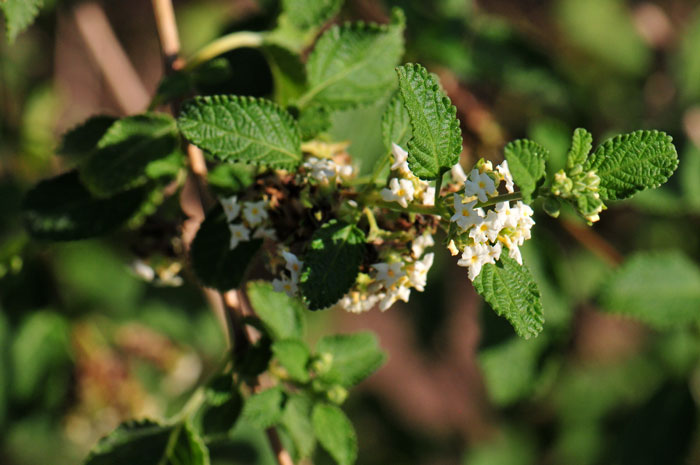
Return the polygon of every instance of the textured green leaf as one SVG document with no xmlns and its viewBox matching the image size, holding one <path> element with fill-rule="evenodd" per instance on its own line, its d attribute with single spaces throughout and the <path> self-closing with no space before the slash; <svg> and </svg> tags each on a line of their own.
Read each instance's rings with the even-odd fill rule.
<svg viewBox="0 0 700 465">
<path fill-rule="evenodd" d="M 319 375 L 325 382 L 339 384 L 345 387 L 351 387 L 369 376 L 385 362 L 386 356 L 379 346 L 376 336 L 370 332 L 358 332 L 358 333 L 327 336 L 319 340 L 315 350 L 320 357 L 330 353 L 331 363 L 329 369 Z"/>
<path fill-rule="evenodd" d="M 567 160 L 566 164 L 568 171 L 579 165 L 582 165 L 586 160 L 592 148 L 592 143 L 593 139 L 591 133 L 582 128 L 577 128 L 572 135 L 571 147 L 567 155 Z"/>
<path fill-rule="evenodd" d="M 311 400 L 305 396 L 297 394 L 291 396 L 287 401 L 282 416 L 281 423 L 289 434 L 296 448 L 299 458 L 305 458 L 311 456 L 316 444 L 316 440 L 313 427 L 311 420 L 312 406 Z"/>
<path fill-rule="evenodd" d="M 473 282 L 475 288 L 498 315 L 503 316 L 509 320 L 518 335 L 527 339 L 540 333 L 543 327 L 544 319 L 540 293 L 534 280 L 527 267 L 519 265 L 515 260 L 502 255 L 497 264 L 486 264 Z"/>
<path fill-rule="evenodd" d="M 601 301 L 603 308 L 609 312 L 625 315 L 639 320 L 653 327 L 666 328 L 700 321 L 700 270 L 695 263 L 677 251 L 647 252 L 639 253 L 627 260 L 608 280 L 602 292 Z"/>
<path fill-rule="evenodd" d="M 185 104 L 178 120 L 179 127 L 185 137 L 195 145 L 209 152 L 222 161 L 250 163 L 278 168 L 294 168 L 302 161 L 299 130 L 290 114 L 271 101 L 247 97 L 220 95 L 221 96 L 198 97 Z"/>
<path fill-rule="evenodd" d="M 192 429 L 189 425 L 181 425 L 165 426 L 146 420 L 138 422 L 133 421 L 124 423 L 106 437 L 102 439 L 92 451 L 86 460 L 85 465 L 121 465 L 125 464 L 140 465 L 151 465 L 155 464 L 172 465 L 206 465 L 210 463 L 208 450 L 199 436 Z"/>
<path fill-rule="evenodd" d="M 265 43 L 261 49 L 267 59 L 274 82 L 275 97 L 275 101 L 281 105 L 287 105 L 298 98 L 304 91 L 307 83 L 305 66 L 298 54 L 285 47 L 271 43 Z"/>
<path fill-rule="evenodd" d="M 442 90 L 435 78 L 423 66 L 416 64 L 409 64 L 396 68 L 399 79 L 399 87 L 404 105 L 410 117 L 412 136 L 408 142 L 408 162 L 410 170 L 418 177 L 425 180 L 436 179 L 441 176 L 459 161 L 459 155 L 462 150 L 462 140 L 459 122 L 456 116 L 456 109 Z"/>
<path fill-rule="evenodd" d="M 336 406 L 327 404 L 318 404 L 313 408 L 312 419 L 313 427 L 317 438 L 322 447 L 330 454 L 339 465 L 350 465 L 354 464 L 357 458 L 357 439 L 355 431 L 350 421 L 340 408 Z"/>
<path fill-rule="evenodd" d="M 639 130 L 631 133 L 620 135 L 608 140 L 598 147 L 593 154 L 589 156 L 584 166 L 584 171 L 595 170 L 600 179 L 599 192 L 602 200 L 616 200 L 628 198 L 637 192 L 649 188 L 655 188 L 666 182 L 675 170 L 678 164 L 678 157 L 670 136 L 662 132 L 654 130 Z"/>
<path fill-rule="evenodd" d="M 249 265 L 252 261 L 260 248 L 263 242 L 260 238 L 241 242 L 231 251 L 230 242 L 231 235 L 222 206 L 218 205 L 209 212 L 200 227 L 191 245 L 190 256 L 192 267 L 199 281 L 205 286 L 214 288 L 223 291 L 238 287 L 241 283 Z"/>
<path fill-rule="evenodd" d="M 105 234 L 116 229 L 137 212 L 147 196 L 148 191 L 144 188 L 123 192 L 109 198 L 95 198 L 81 183 L 77 172 L 73 171 L 41 182 L 28 192 L 23 203 L 23 213 L 26 226 L 31 235 L 36 238 L 59 241 L 83 239 Z"/>
<path fill-rule="evenodd" d="M 280 386 L 276 386 L 253 395 L 246 400 L 243 409 L 243 418 L 254 427 L 264 429 L 274 425 L 279 421 L 282 414 L 282 404 L 284 400 L 284 394 Z"/>
<path fill-rule="evenodd" d="M 124 118 L 112 124 L 97 145 L 97 149 L 84 163 L 80 170 L 81 179 L 91 191 L 100 196 L 109 196 L 138 186 L 147 182 L 146 167 L 152 162 L 167 157 L 177 150 L 179 137 L 174 119 L 167 115 L 148 113 Z"/>
<path fill-rule="evenodd" d="M 274 355 L 287 372 L 292 379 L 296 381 L 305 382 L 309 380 L 309 376 L 307 366 L 311 356 L 310 351 L 306 344 L 302 341 L 297 339 L 285 339 L 283 340 L 275 341 L 272 346 L 272 350 Z"/>
<path fill-rule="evenodd" d="M 311 311 L 325 308 L 337 302 L 350 288 L 356 280 L 366 249 L 364 232 L 354 225 L 335 220 L 331 220 L 315 232 L 308 246 L 303 258 L 304 265 L 300 278 L 300 290 Z"/>
<path fill-rule="evenodd" d="M 262 321 L 271 338 L 275 340 L 290 338 L 302 338 L 304 330 L 303 306 L 299 300 L 291 297 L 284 293 L 275 291 L 269 282 L 252 282 L 248 284 L 247 293 L 253 308 Z"/>
<path fill-rule="evenodd" d="M 7 38 L 9 42 L 13 42 L 20 33 L 32 24 L 39 13 L 40 8 L 43 7 L 43 0 L 2 0 L 0 3 L 0 9 L 2 9 L 5 17 L 5 25 Z"/>
<path fill-rule="evenodd" d="M 382 117 L 382 139 L 384 144 L 387 149 L 391 149 L 393 143 L 405 148 L 407 143 L 410 139 L 412 134 L 411 127 L 411 121 L 410 116 L 404 104 L 400 92 L 397 92 L 389 102 Z"/>
<path fill-rule="evenodd" d="M 545 148 L 533 141 L 526 139 L 521 139 L 510 142 L 504 147 L 504 154 L 515 183 L 519 187 L 525 202 L 530 204 L 532 194 L 535 190 L 537 183 L 545 174 L 545 166 L 548 156 L 548 152 Z"/>
<path fill-rule="evenodd" d="M 364 104 L 370 104 L 385 97 L 394 87 L 395 83 L 392 71 L 403 53 L 403 34 L 404 19 L 399 10 L 395 10 L 392 25 L 382 25 L 359 23 L 347 23 L 341 26 L 334 25 L 320 37 L 308 59 L 307 70 L 309 89 L 299 101 L 300 107 L 305 107 L 311 101 L 338 109 Z"/>
<path fill-rule="evenodd" d="M 107 131 L 119 118 L 106 115 L 98 115 L 90 118 L 81 124 L 73 128 L 63 135 L 60 145 L 56 150 L 58 154 L 75 159 L 81 159 L 91 154 L 97 148 L 97 144 Z"/>
<path fill-rule="evenodd" d="M 337 14 L 344 0 L 282 0 L 283 10 L 293 24 L 298 27 L 304 29 L 321 25 Z"/>
</svg>

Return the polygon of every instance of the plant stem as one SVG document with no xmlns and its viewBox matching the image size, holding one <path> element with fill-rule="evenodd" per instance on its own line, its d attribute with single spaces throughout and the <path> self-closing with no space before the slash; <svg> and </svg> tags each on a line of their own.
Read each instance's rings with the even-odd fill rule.
<svg viewBox="0 0 700 465">
<path fill-rule="evenodd" d="M 515 201 L 523 199 L 521 192 L 514 192 L 493 197 L 484 202 L 478 202 L 474 207 L 480 208 L 495 205 L 502 202 L 509 201 Z"/>
<path fill-rule="evenodd" d="M 184 70 L 191 70 L 212 59 L 226 52 L 239 48 L 248 47 L 253 48 L 260 47 L 264 41 L 264 37 L 263 33 L 244 31 L 239 31 L 224 36 L 209 43 L 189 58 L 184 66 Z"/>
<path fill-rule="evenodd" d="M 233 39 L 234 34 L 222 38 L 213 42 L 194 56 L 192 65 L 184 65 L 179 57 L 179 41 L 173 8 L 171 0 L 152 0 L 157 25 L 166 67 L 166 72 L 172 72 L 180 66 L 191 69 L 213 57 L 230 49 L 245 46 L 252 46 L 254 41 L 258 45 L 262 43 L 262 38 L 261 34 L 251 33 L 244 35 L 239 32 L 238 39 Z M 243 297 L 236 291 L 230 291 L 226 293 L 217 293 L 223 303 L 226 317 L 226 324 L 233 353 L 237 355 L 249 348 L 251 344 L 251 339 L 242 320 Z M 206 178 L 207 170 L 202 151 L 189 144 L 187 150 L 190 172 L 197 182 L 199 188 L 195 191 L 203 208 L 206 209 Z M 266 430 L 269 442 L 280 465 L 294 465 L 292 458 L 281 442 L 275 428 L 271 427 Z M 176 105 L 172 105 L 174 114 Z M 251 39 L 255 36 L 256 40 Z"/>
</svg>

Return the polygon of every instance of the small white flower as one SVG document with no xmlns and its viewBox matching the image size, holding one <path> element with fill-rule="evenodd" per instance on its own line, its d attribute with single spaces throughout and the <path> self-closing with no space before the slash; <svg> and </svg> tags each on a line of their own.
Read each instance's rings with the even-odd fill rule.
<svg viewBox="0 0 700 465">
<path fill-rule="evenodd" d="M 469 179 L 465 183 L 465 196 L 470 197 L 476 195 L 480 202 L 486 202 L 488 199 L 488 195 L 495 195 L 497 191 L 494 181 L 486 172 L 480 173 L 478 169 L 474 169 L 470 174 Z"/>
<path fill-rule="evenodd" d="M 450 240 L 447 247 L 452 256 L 455 256 L 459 254 L 459 251 L 455 244 L 454 240 Z"/>
<path fill-rule="evenodd" d="M 501 164 L 496 167 L 497 171 L 500 175 L 501 179 L 505 182 L 507 192 L 512 193 L 514 192 L 514 184 L 512 176 L 509 170 L 508 162 L 505 159 Z"/>
<path fill-rule="evenodd" d="M 229 228 L 231 235 L 229 248 L 230 247 L 231 250 L 235 249 L 240 242 L 250 240 L 250 230 L 245 226 L 241 224 L 229 224 Z"/>
<path fill-rule="evenodd" d="M 414 192 L 414 186 L 411 180 L 404 179 L 392 178 L 390 185 L 390 189 L 385 188 L 380 192 L 382 199 L 389 202 L 394 200 L 406 209 L 409 201 L 413 200 Z"/>
<path fill-rule="evenodd" d="M 384 297 L 383 297 L 379 303 L 379 307 L 381 311 L 385 311 L 393 305 L 397 300 L 401 300 L 408 303 L 410 296 L 410 288 L 403 286 L 397 286 L 388 290 Z"/>
<path fill-rule="evenodd" d="M 259 227 L 254 232 L 252 237 L 259 239 L 266 239 L 275 240 L 277 239 L 275 230 L 273 228 L 269 228 Z"/>
<path fill-rule="evenodd" d="M 336 171 L 338 176 L 342 178 L 348 178 L 352 176 L 353 172 L 353 167 L 350 165 L 340 165 L 336 164 Z"/>
<path fill-rule="evenodd" d="M 459 195 L 455 193 L 454 202 L 455 214 L 451 217 L 451 221 L 456 222 L 461 229 L 465 231 L 473 225 L 481 222 L 484 215 L 482 208 L 473 208 L 477 204 L 476 200 L 467 203 L 463 203 L 463 198 Z"/>
<path fill-rule="evenodd" d="M 518 210 L 510 207 L 509 202 L 501 202 L 496 205 L 495 210 L 498 214 L 502 222 L 503 227 L 510 228 L 514 228 L 517 226 L 520 214 Z"/>
<path fill-rule="evenodd" d="M 460 184 L 462 184 L 467 181 L 467 176 L 462 167 L 461 164 L 458 163 L 451 168 L 451 173 L 452 179 L 456 182 Z"/>
<path fill-rule="evenodd" d="M 245 202 L 243 210 L 243 216 L 246 222 L 251 226 L 256 226 L 260 224 L 268 218 L 268 214 L 266 210 L 266 202 L 263 200 L 256 202 Z"/>
<path fill-rule="evenodd" d="M 356 291 L 351 291 L 340 300 L 337 305 L 341 308 L 352 313 L 362 313 L 371 310 L 379 301 L 385 297 L 385 293 L 371 293 Z"/>
<path fill-rule="evenodd" d="M 423 191 L 421 195 L 422 203 L 425 206 L 434 206 L 435 194 L 435 187 L 429 186 L 427 182 L 422 182 L 423 186 Z"/>
<path fill-rule="evenodd" d="M 228 198 L 219 198 L 220 202 L 223 208 L 228 221 L 228 222 L 232 222 L 238 217 L 241 208 L 239 203 L 237 201 L 237 196 L 233 196 Z"/>
<path fill-rule="evenodd" d="M 282 254 L 286 262 L 285 268 L 290 272 L 292 281 L 298 282 L 299 275 L 303 267 L 303 262 L 299 260 L 297 256 L 290 252 L 282 251 Z"/>
<path fill-rule="evenodd" d="M 382 282 L 386 288 L 391 288 L 404 274 L 402 270 L 403 263 L 399 262 L 395 262 L 391 263 L 376 263 L 371 266 L 377 270 L 376 280 Z"/>
<path fill-rule="evenodd" d="M 513 259 L 521 265 L 523 265 L 522 256 L 519 247 L 515 244 L 511 244 L 509 247 L 509 257 Z"/>
<path fill-rule="evenodd" d="M 434 245 L 435 243 L 433 238 L 429 231 L 426 230 L 423 234 L 415 238 L 412 242 L 411 249 L 414 257 L 418 258 L 422 256 L 425 249 Z"/>
<path fill-rule="evenodd" d="M 154 280 L 155 276 L 155 270 L 150 266 L 140 259 L 137 259 L 132 262 L 131 266 L 131 270 L 138 276 L 144 280 L 150 282 Z"/>
<path fill-rule="evenodd" d="M 434 253 L 427 253 L 423 259 L 406 266 L 406 274 L 412 287 L 423 293 L 427 280 L 427 276 L 428 272 L 432 266 L 434 259 Z"/>
<path fill-rule="evenodd" d="M 495 245 L 489 246 L 488 251 L 488 255 L 490 259 L 489 263 L 494 263 L 500 259 L 500 256 L 502 252 L 502 247 L 501 243 L 496 243 Z"/>
<path fill-rule="evenodd" d="M 407 160 L 408 153 L 403 148 L 396 144 L 392 142 L 392 153 L 394 156 L 395 163 L 390 168 L 397 171 L 405 176 L 413 175 L 408 165 Z"/>
<path fill-rule="evenodd" d="M 489 255 L 489 246 L 482 244 L 476 244 L 472 246 L 467 246 L 464 250 L 461 258 L 458 262 L 458 266 L 468 267 L 468 273 L 469 279 L 473 281 L 479 274 L 483 265 L 490 262 L 491 258 Z"/>
<path fill-rule="evenodd" d="M 275 278 L 272 282 L 272 285 L 275 291 L 280 292 L 284 292 L 293 297 L 298 293 L 298 287 L 296 282 L 290 279 L 285 278 L 279 279 Z"/>
</svg>

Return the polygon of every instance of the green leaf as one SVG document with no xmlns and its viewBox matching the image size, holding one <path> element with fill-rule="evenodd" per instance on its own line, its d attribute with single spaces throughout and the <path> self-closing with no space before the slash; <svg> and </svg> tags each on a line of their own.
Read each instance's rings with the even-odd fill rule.
<svg viewBox="0 0 700 465">
<path fill-rule="evenodd" d="M 679 36 L 680 42 L 680 46 L 674 48 L 673 67 L 681 101 L 685 104 L 697 103 L 700 98 L 700 57 L 697 53 L 698 47 L 700 47 L 700 9 L 696 8 L 691 21 L 685 24 L 685 28 Z"/>
<path fill-rule="evenodd" d="M 231 235 L 222 206 L 218 205 L 207 214 L 191 244 L 190 257 L 192 267 L 199 281 L 205 286 L 224 291 L 238 287 L 241 283 L 249 265 L 255 257 L 263 242 L 260 238 L 241 242 L 231 251 L 230 242 Z"/>
<path fill-rule="evenodd" d="M 410 116 L 404 104 L 400 92 L 396 92 L 394 96 L 389 102 L 382 116 L 382 139 L 385 147 L 389 150 L 392 148 L 392 142 L 404 148 L 412 136 L 411 125 L 411 121 Z"/>
<path fill-rule="evenodd" d="M 270 282 L 249 282 L 247 289 L 249 299 L 253 308 L 262 321 L 271 338 L 277 340 L 292 338 L 302 338 L 304 330 L 303 306 L 299 300 L 291 297 L 284 293 L 275 291 Z"/>
<path fill-rule="evenodd" d="M 146 113 L 146 114 L 127 117 L 115 122 L 98 142 L 97 149 L 84 163 L 80 171 L 81 179 L 92 192 L 100 196 L 109 196 L 144 184 L 149 180 L 145 170 L 151 162 L 167 157 L 177 150 L 179 138 L 175 121 L 169 116 L 162 114 Z"/>
<path fill-rule="evenodd" d="M 195 145 L 211 153 L 220 160 L 232 163 L 238 162 L 251 163 L 277 168 L 294 168 L 302 161 L 299 130 L 291 115 L 273 102 L 262 99 L 229 95 L 218 96 L 198 97 L 185 104 L 178 120 L 179 127 L 185 137 Z"/>
<path fill-rule="evenodd" d="M 380 347 L 375 334 L 370 332 L 358 332 L 358 333 L 327 336 L 319 340 L 316 347 L 316 353 L 322 357 L 326 354 L 330 355 L 331 362 L 329 368 L 319 375 L 321 379 L 330 384 L 336 383 L 346 387 L 351 387 L 368 377 L 382 365 L 387 358 Z"/>
<path fill-rule="evenodd" d="M 284 394 L 280 386 L 276 386 L 253 395 L 246 400 L 243 409 L 243 418 L 254 427 L 264 429 L 274 425 L 280 420 L 282 413 L 282 404 L 284 400 Z"/>
<path fill-rule="evenodd" d="M 272 350 L 274 355 L 293 380 L 301 382 L 307 382 L 309 378 L 307 366 L 311 356 L 310 351 L 306 344 L 302 341 L 297 339 L 286 339 L 275 341 L 272 346 Z"/>
<path fill-rule="evenodd" d="M 119 118 L 106 115 L 98 115 L 89 118 L 84 122 L 65 133 L 59 146 L 56 150 L 58 154 L 75 159 L 81 159 L 88 156 L 97 148 L 97 144 L 107 131 Z"/>
<path fill-rule="evenodd" d="M 324 403 L 315 405 L 312 415 L 312 420 L 314 431 L 319 442 L 323 447 L 333 458 L 339 465 L 350 465 L 354 464 L 357 458 L 357 439 L 356 434 L 351 422 L 346 416 L 341 409 L 336 406 Z"/>
<path fill-rule="evenodd" d="M 486 264 L 473 282 L 475 289 L 488 303 L 498 315 L 503 316 L 509 320 L 518 335 L 527 339 L 540 333 L 543 327 L 544 320 L 541 302 L 540 293 L 534 280 L 527 267 L 520 265 L 514 260 L 506 256 L 502 256 L 497 264 Z"/>
<path fill-rule="evenodd" d="M 300 127 L 301 137 L 303 141 L 310 140 L 320 133 L 325 131 L 331 126 L 331 114 L 328 107 L 320 105 L 314 105 L 303 109 L 297 121 Z"/>
<path fill-rule="evenodd" d="M 410 117 L 412 136 L 408 142 L 408 166 L 414 174 L 424 180 L 437 179 L 459 161 L 459 155 L 462 150 L 462 140 L 459 122 L 456 116 L 456 109 L 440 87 L 435 77 L 419 64 L 408 64 L 395 69 L 399 78 L 399 87 L 404 105 Z"/>
<path fill-rule="evenodd" d="M 313 426 L 311 420 L 312 408 L 312 404 L 309 398 L 300 394 L 296 394 L 289 397 L 286 403 L 282 416 L 281 423 L 290 436 L 297 450 L 299 458 L 305 458 L 311 456 L 314 450 L 316 442 Z"/>
<path fill-rule="evenodd" d="M 341 26 L 334 25 L 320 37 L 308 59 L 307 70 L 309 89 L 299 100 L 299 107 L 305 107 L 311 101 L 337 109 L 342 109 L 357 105 L 370 104 L 385 97 L 392 89 L 395 83 L 392 71 L 403 53 L 403 36 L 404 18 L 400 10 L 395 10 L 392 24 L 384 25 L 357 23 L 347 23 Z"/>
<path fill-rule="evenodd" d="M 203 412 L 201 421 L 203 433 L 208 436 L 227 433 L 234 427 L 241 413 L 243 405 L 243 400 L 239 392 L 232 387 L 227 393 L 220 392 L 221 396 L 214 398 L 215 402 L 212 402 L 210 395 L 207 395 L 207 404 Z M 232 378 L 229 374 L 227 378 Z"/>
<path fill-rule="evenodd" d="M 190 426 L 181 424 L 170 426 L 161 425 L 151 421 L 146 420 L 138 422 L 131 421 L 122 424 L 108 436 L 102 439 L 92 451 L 86 460 L 84 465 L 121 465 L 125 464 L 140 465 L 151 465 L 155 464 L 172 465 L 206 465 L 210 463 L 208 450 L 202 440 Z"/>
<path fill-rule="evenodd" d="M 246 189 L 254 183 L 256 174 L 256 170 L 254 166 L 242 164 L 220 164 L 207 172 L 207 182 L 214 192 L 221 196 L 228 197 Z"/>
<path fill-rule="evenodd" d="M 599 193 L 603 201 L 625 199 L 637 192 L 649 188 L 655 188 L 666 182 L 675 170 L 678 164 L 678 157 L 670 136 L 662 132 L 654 130 L 639 130 L 631 133 L 620 135 L 606 141 L 589 157 L 584 165 L 584 171 L 595 170 L 600 179 Z"/>
<path fill-rule="evenodd" d="M 12 43 L 21 32 L 32 24 L 39 13 L 40 8 L 43 7 L 43 0 L 2 0 L 0 3 L 0 9 L 2 9 L 5 17 L 5 24 L 7 40 Z"/>
<path fill-rule="evenodd" d="M 282 0 L 283 10 L 293 24 L 298 27 L 304 29 L 322 25 L 331 18 L 337 14 L 344 0 Z"/>
<path fill-rule="evenodd" d="M 300 290 L 311 311 L 325 308 L 337 302 L 349 290 L 356 280 L 366 249 L 364 232 L 354 225 L 335 220 L 331 220 L 315 232 L 309 244 L 303 259 L 304 265 L 300 278 Z"/>
<path fill-rule="evenodd" d="M 532 194 L 537 186 L 538 181 L 545 175 L 545 166 L 548 156 L 548 152 L 545 148 L 533 141 L 526 139 L 520 139 L 511 142 L 506 145 L 504 149 L 504 154 L 515 183 L 519 187 L 525 202 L 530 204 Z"/>
<path fill-rule="evenodd" d="M 274 82 L 275 101 L 282 105 L 286 105 L 295 100 L 303 93 L 307 83 L 305 66 L 302 62 L 300 56 L 296 53 L 283 46 L 272 43 L 266 42 L 261 49 L 267 59 Z"/>
<path fill-rule="evenodd" d="M 51 370 L 65 371 L 70 366 L 70 328 L 66 319 L 57 313 L 46 311 L 38 311 L 30 314 L 15 331 L 10 352 L 12 363 L 11 385 L 15 397 L 22 401 L 28 401 L 46 388 L 45 384 Z"/>
<path fill-rule="evenodd" d="M 700 182 L 697 181 L 700 179 L 700 150 L 693 144 L 689 144 L 683 154 L 683 162 L 679 173 L 680 179 L 680 183 L 685 203 L 691 208 L 696 211 L 700 211 Z"/>
<path fill-rule="evenodd" d="M 235 389 L 231 373 L 224 373 L 215 377 L 210 381 L 208 383 L 205 390 L 205 394 L 208 404 L 215 405 L 220 405 L 226 402 L 231 396 Z"/>
<path fill-rule="evenodd" d="M 573 134 L 571 143 L 571 147 L 567 155 L 567 160 L 566 164 L 568 171 L 579 165 L 582 165 L 586 160 L 592 148 L 592 143 L 593 139 L 591 133 L 582 128 L 576 128 Z"/>
<path fill-rule="evenodd" d="M 628 316 L 639 320 L 653 327 L 664 329 L 700 321 L 700 270 L 695 263 L 677 251 L 647 252 L 638 253 L 628 260 L 609 278 L 602 292 L 601 301 L 603 308 L 609 312 Z"/>
<path fill-rule="evenodd" d="M 105 234 L 116 229 L 137 212 L 147 196 L 148 191 L 144 188 L 123 192 L 109 198 L 95 198 L 81 183 L 77 172 L 73 171 L 41 182 L 28 192 L 23 203 L 23 213 L 26 226 L 30 234 L 35 238 L 59 241 L 84 239 Z"/>
</svg>

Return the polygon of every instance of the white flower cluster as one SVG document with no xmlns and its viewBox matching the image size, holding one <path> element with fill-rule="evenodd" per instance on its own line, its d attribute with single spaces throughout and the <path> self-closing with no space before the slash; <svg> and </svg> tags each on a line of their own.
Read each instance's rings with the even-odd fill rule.
<svg viewBox="0 0 700 465">
<path fill-rule="evenodd" d="M 232 197 L 219 199 L 223 207 L 228 223 L 231 235 L 229 248 L 232 250 L 236 248 L 240 242 L 249 241 L 253 238 L 263 238 L 276 239 L 275 232 L 269 225 L 269 216 L 267 211 L 268 203 L 264 200 L 256 201 L 238 202 L 237 195 Z"/>
<path fill-rule="evenodd" d="M 428 182 L 421 180 L 414 175 L 409 168 L 407 161 L 407 152 L 397 144 L 392 143 L 392 152 L 395 161 L 391 168 L 394 171 L 398 173 L 399 177 L 392 178 L 388 188 L 384 188 L 380 193 L 383 200 L 389 202 L 398 202 L 402 207 L 406 208 L 409 202 L 416 200 L 420 201 L 422 205 L 429 206 L 434 206 L 435 188 L 430 186 Z"/>
<path fill-rule="evenodd" d="M 306 159 L 302 166 L 310 178 L 315 180 L 321 184 L 326 185 L 333 183 L 339 182 L 343 179 L 351 177 L 353 173 L 353 169 L 351 165 L 344 165 L 337 163 L 331 159 L 325 158 L 319 158 L 311 156 Z"/>
<path fill-rule="evenodd" d="M 531 237 L 530 230 L 534 224 L 532 208 L 520 201 L 516 201 L 512 207 L 509 201 L 497 203 L 494 209 L 485 210 L 476 206 L 477 202 L 485 202 L 498 194 L 498 184 L 503 181 L 508 192 L 512 193 L 514 189 L 513 181 L 506 160 L 494 170 L 490 162 L 482 162 L 470 174 L 464 184 L 464 195 L 456 193 L 454 197 L 455 214 L 451 218 L 458 228 L 459 234 L 456 245 L 454 238 L 447 247 L 454 256 L 461 251 L 462 255 L 457 265 L 467 267 L 469 271 L 469 278 L 473 281 L 479 274 L 483 266 L 488 263 L 495 263 L 500 257 L 504 245 L 508 250 L 508 255 L 522 265 L 522 259 L 519 247 Z"/>
<path fill-rule="evenodd" d="M 387 310 L 398 300 L 408 302 L 412 288 L 422 293 L 425 287 L 428 273 L 433 263 L 434 257 L 433 252 L 424 254 L 425 248 L 435 245 L 431 234 L 427 231 L 414 240 L 411 247 L 412 255 L 406 255 L 395 257 L 392 261 L 376 263 L 371 266 L 375 271 L 373 278 L 365 275 L 366 279 L 358 279 L 358 284 L 339 301 L 337 306 L 353 313 L 360 313 L 368 311 L 377 304 L 382 312 Z"/>
<path fill-rule="evenodd" d="M 274 289 L 279 292 L 284 292 L 293 297 L 298 294 L 298 284 L 301 271 L 303 267 L 303 262 L 299 260 L 297 256 L 290 252 L 282 250 L 281 254 L 285 261 L 286 262 L 285 267 L 287 274 L 283 274 L 281 278 L 275 278 L 272 283 Z"/>
</svg>

